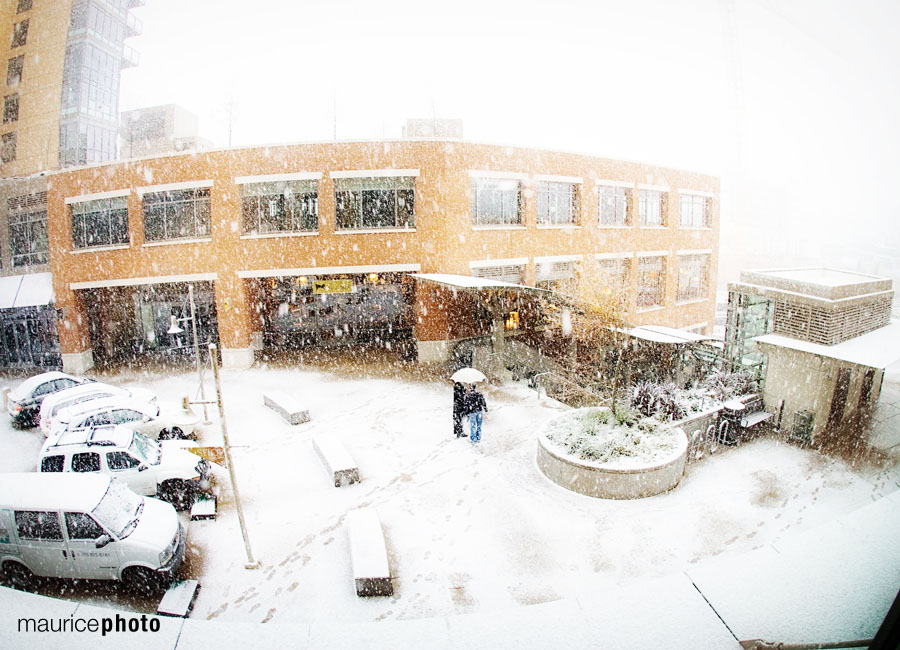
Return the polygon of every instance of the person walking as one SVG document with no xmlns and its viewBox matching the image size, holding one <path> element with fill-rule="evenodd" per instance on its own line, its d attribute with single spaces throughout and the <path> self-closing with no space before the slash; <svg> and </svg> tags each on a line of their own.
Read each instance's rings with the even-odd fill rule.
<svg viewBox="0 0 900 650">
<path fill-rule="evenodd" d="M 484 396 L 472 386 L 465 394 L 464 403 L 470 426 L 470 441 L 474 444 L 480 443 L 481 435 L 483 417 L 483 413 L 488 410 Z"/>
<path fill-rule="evenodd" d="M 463 430 L 463 419 L 466 415 L 465 406 L 465 397 L 466 393 L 465 386 L 459 382 L 454 382 L 453 393 L 453 430 L 457 438 L 465 437 Z"/>
</svg>

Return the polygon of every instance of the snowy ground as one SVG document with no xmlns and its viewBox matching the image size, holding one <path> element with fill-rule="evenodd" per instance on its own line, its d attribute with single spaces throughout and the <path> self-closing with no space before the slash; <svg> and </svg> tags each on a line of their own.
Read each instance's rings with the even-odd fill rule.
<svg viewBox="0 0 900 650">
<path fill-rule="evenodd" d="M 190 523 L 190 556 L 181 574 L 201 579 L 202 588 L 192 617 L 233 621 L 299 623 L 407 619 L 498 610 L 561 599 L 638 578 L 675 573 L 714 555 L 744 552 L 829 521 L 895 491 L 900 483 L 900 468 L 890 457 L 880 463 L 847 464 L 767 438 L 727 449 L 691 467 L 679 487 L 668 494 L 636 501 L 608 501 L 577 495 L 549 482 L 535 464 L 536 431 L 565 407 L 517 383 L 485 388 L 489 407 L 480 448 L 452 436 L 450 383 L 407 369 L 375 363 L 363 368 L 349 364 L 345 367 L 257 367 L 248 371 L 224 371 L 222 377 L 229 434 L 253 552 L 261 568 L 245 570 L 246 556 L 231 496 L 222 497 L 218 520 Z M 394 597 L 362 599 L 355 596 L 344 520 L 347 512 L 362 506 L 376 506 L 383 523 L 394 581 Z M 359 464 L 362 483 L 334 489 L 312 448 L 314 436 L 339 437 Z M 4 418 L 0 427 L 0 471 L 33 471 L 42 437 L 38 430 L 18 431 Z M 189 372 L 109 375 L 105 380 L 155 389 L 163 403 L 176 403 L 182 393 L 196 393 L 196 375 Z M 262 392 L 275 388 L 298 396 L 310 407 L 311 422 L 292 427 L 262 405 Z M 115 588 L 55 587 L 66 595 L 98 604 L 143 608 L 145 604 L 121 598 Z M 203 443 L 219 444 L 220 436 L 216 424 L 205 427 Z M 18 383 L 0 379 L 0 386 Z"/>
</svg>

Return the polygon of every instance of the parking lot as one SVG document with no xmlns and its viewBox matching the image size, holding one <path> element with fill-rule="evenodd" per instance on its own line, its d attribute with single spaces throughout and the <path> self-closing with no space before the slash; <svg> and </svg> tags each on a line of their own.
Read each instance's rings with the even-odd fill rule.
<svg viewBox="0 0 900 650">
<path fill-rule="evenodd" d="M 900 474 L 891 460 L 854 466 L 768 438 L 723 451 L 690 468 L 679 486 L 669 494 L 633 501 L 605 501 L 574 494 L 549 482 L 535 466 L 535 433 L 564 407 L 517 382 L 485 387 L 489 407 L 480 448 L 452 436 L 450 383 L 404 366 L 368 366 L 348 362 L 344 365 L 291 367 L 260 366 L 246 371 L 223 371 L 222 380 L 227 422 L 252 551 L 261 567 L 250 571 L 230 490 L 222 493 L 217 520 L 189 522 L 187 559 L 179 576 L 197 578 L 202 584 L 193 617 L 254 622 L 363 621 L 418 618 L 495 610 L 551 601 L 645 577 L 671 574 L 716 555 L 744 552 L 829 521 L 898 489 Z M 376 507 L 383 524 L 393 580 L 394 596 L 365 599 L 355 596 L 345 524 L 346 512 L 365 506 Z M 58 581 L 40 586 L 40 593 L 140 611 L 155 610 L 153 599 L 138 599 L 113 584 Z M 178 404 L 181 394 L 197 394 L 197 376 L 188 371 L 110 373 L 104 381 L 154 390 L 162 403 Z M 43 437 L 38 430 L 16 430 L 5 417 L 0 424 L 0 472 L 33 471 Z M 319 435 L 339 438 L 360 466 L 361 483 L 335 488 L 314 453 L 311 440 Z M 263 405 L 262 393 L 275 388 L 306 402 L 312 420 L 293 427 Z M 222 444 L 214 408 L 212 420 L 200 433 L 201 444 Z M 9 378 L 0 385 L 13 386 L 20 380 Z"/>
</svg>

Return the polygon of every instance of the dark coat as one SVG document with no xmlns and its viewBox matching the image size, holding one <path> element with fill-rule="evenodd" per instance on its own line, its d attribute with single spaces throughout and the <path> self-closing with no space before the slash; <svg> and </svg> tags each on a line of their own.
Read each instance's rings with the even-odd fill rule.
<svg viewBox="0 0 900 650">
<path fill-rule="evenodd" d="M 475 389 L 466 393 L 464 401 L 465 413 L 467 414 L 479 411 L 487 411 L 486 401 L 483 395 Z"/>
<path fill-rule="evenodd" d="M 453 412 L 454 418 L 459 417 L 465 414 L 464 406 L 466 391 L 464 385 L 459 382 L 454 382 L 453 403 Z"/>
</svg>

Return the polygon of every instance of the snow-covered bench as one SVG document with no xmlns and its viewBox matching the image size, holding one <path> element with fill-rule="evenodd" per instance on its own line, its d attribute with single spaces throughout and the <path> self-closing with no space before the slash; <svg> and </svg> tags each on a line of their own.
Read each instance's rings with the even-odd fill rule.
<svg viewBox="0 0 900 650">
<path fill-rule="evenodd" d="M 358 466 L 344 446 L 339 440 L 330 437 L 321 436 L 313 439 L 313 445 L 324 466 L 333 480 L 335 487 L 360 482 Z"/>
<path fill-rule="evenodd" d="M 171 584 L 164 595 L 158 606 L 157 614 L 165 616 L 180 617 L 187 617 L 193 607 L 199 588 L 199 584 L 197 580 L 175 580 Z"/>
<path fill-rule="evenodd" d="M 294 398 L 281 391 L 274 390 L 266 392 L 263 396 L 265 405 L 280 415 L 288 422 L 293 425 L 299 424 L 308 421 L 310 418 L 308 409 L 303 408 L 299 402 Z"/>
<path fill-rule="evenodd" d="M 347 526 L 349 535 L 351 556 L 356 591 L 358 596 L 391 596 L 393 591 L 387 555 L 381 523 L 375 508 L 364 508 L 347 513 Z"/>
<path fill-rule="evenodd" d="M 762 397 L 757 396 L 744 403 L 744 411 L 741 412 L 740 426 L 745 429 L 750 428 L 767 420 L 773 417 L 774 414 L 765 411 Z"/>
</svg>

